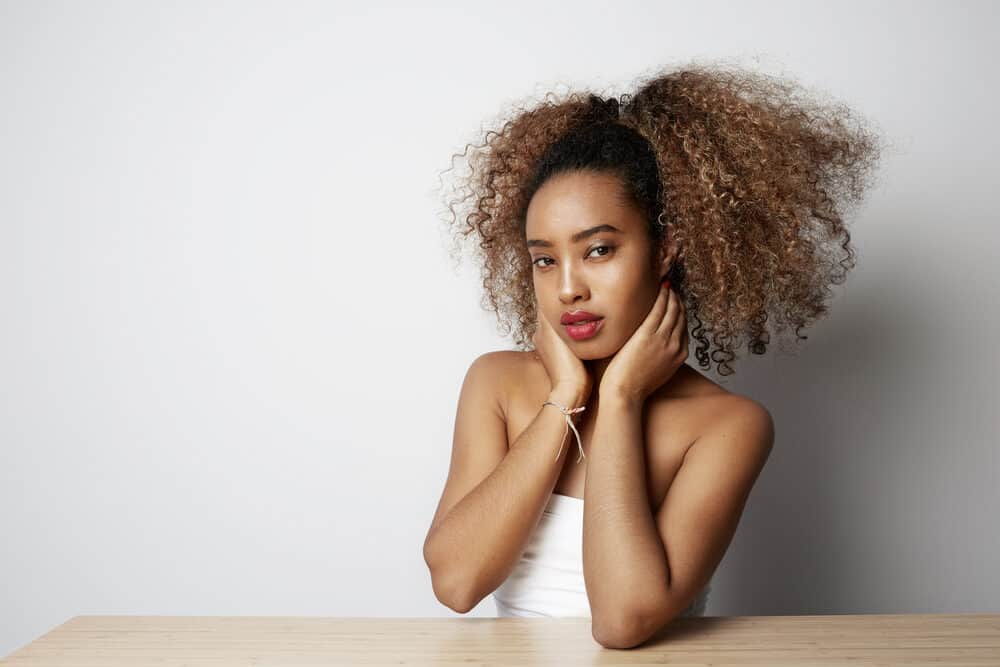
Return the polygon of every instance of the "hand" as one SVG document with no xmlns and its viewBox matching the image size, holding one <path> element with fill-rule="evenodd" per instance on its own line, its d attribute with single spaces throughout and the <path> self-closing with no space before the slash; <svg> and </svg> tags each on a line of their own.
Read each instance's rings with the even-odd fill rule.
<svg viewBox="0 0 1000 667">
<path fill-rule="evenodd" d="M 553 328 L 544 316 L 538 315 L 536 330 L 532 336 L 535 352 L 542 362 L 548 375 L 552 389 L 558 386 L 565 386 L 583 390 L 584 398 L 589 397 L 592 385 L 592 377 L 581 359 L 574 353 Z"/>
<path fill-rule="evenodd" d="M 614 356 L 602 375 L 600 394 L 616 393 L 642 402 L 673 375 L 688 357 L 688 336 L 685 310 L 679 296 L 669 288 L 669 283 L 665 281 L 647 316 L 630 338 Z"/>
</svg>

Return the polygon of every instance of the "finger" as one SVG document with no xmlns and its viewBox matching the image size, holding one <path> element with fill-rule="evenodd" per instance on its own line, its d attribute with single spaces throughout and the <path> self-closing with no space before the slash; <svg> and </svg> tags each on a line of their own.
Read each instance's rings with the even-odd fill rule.
<svg viewBox="0 0 1000 667">
<path fill-rule="evenodd" d="M 649 334 L 655 334 L 663 318 L 667 308 L 669 293 L 666 287 L 661 285 L 656 298 L 649 312 L 639 329 Z"/>
<path fill-rule="evenodd" d="M 677 313 L 673 327 L 669 335 L 671 343 L 679 349 L 683 347 L 685 338 L 687 334 L 686 322 L 683 315 L 678 298 L 678 307 L 675 313 Z"/>
<path fill-rule="evenodd" d="M 656 335 L 665 337 L 669 336 L 675 327 L 676 314 L 678 309 L 678 299 L 676 293 L 671 290 L 667 291 L 666 305 L 664 314 L 656 329 Z"/>
<path fill-rule="evenodd" d="M 681 331 L 681 337 L 680 341 L 681 353 L 682 358 L 686 360 L 689 355 L 689 334 L 686 316 L 686 311 L 683 307 L 683 303 L 681 301 L 682 312 L 679 324 L 677 328 Z"/>
<path fill-rule="evenodd" d="M 540 317 L 540 326 L 547 330 L 551 329 L 552 328 L 550 323 L 549 322 L 548 318 L 543 315 L 541 316 Z"/>
</svg>

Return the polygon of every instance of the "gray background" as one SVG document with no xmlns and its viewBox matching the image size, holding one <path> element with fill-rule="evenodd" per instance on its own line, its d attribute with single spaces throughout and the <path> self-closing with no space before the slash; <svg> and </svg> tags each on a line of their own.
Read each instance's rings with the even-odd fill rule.
<svg viewBox="0 0 1000 667">
<path fill-rule="evenodd" d="M 1000 611 L 996 381 L 998 374 L 996 163 L 996 9 L 991 3 L 825 2 L 615 3 L 451 3 L 426 7 L 297 2 L 78 3 L 0 3 L 0 442 L 0 656 L 78 614 L 452 616 L 434 597 L 420 549 L 447 472 L 455 407 L 465 369 L 482 352 L 512 347 L 479 306 L 478 277 L 470 263 L 453 269 L 442 233 L 437 171 L 508 103 L 561 86 L 621 92 L 650 68 L 695 58 L 728 58 L 824 90 L 877 123 L 897 148 L 883 160 L 881 182 L 851 224 L 860 264 L 798 352 L 742 360 L 726 387 L 764 403 L 776 419 L 777 443 L 713 585 L 708 615 L 970 612 Z M 494 615 L 490 597 L 470 615 Z"/>
</svg>

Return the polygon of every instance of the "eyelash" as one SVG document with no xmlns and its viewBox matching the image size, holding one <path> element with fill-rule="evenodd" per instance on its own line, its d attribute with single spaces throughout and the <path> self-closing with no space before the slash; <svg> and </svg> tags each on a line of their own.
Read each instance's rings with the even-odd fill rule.
<svg viewBox="0 0 1000 667">
<path fill-rule="evenodd" d="M 609 256 L 610 252 L 614 250 L 616 246 L 612 245 L 600 245 L 592 248 L 588 251 L 588 255 L 594 251 L 603 248 L 607 249 L 609 251 L 607 253 L 597 256 L 602 257 Z M 546 268 L 550 265 L 542 266 L 538 265 L 538 261 L 545 259 L 551 259 L 543 256 L 544 257 L 539 257 L 532 261 L 532 265 L 536 268 Z"/>
</svg>

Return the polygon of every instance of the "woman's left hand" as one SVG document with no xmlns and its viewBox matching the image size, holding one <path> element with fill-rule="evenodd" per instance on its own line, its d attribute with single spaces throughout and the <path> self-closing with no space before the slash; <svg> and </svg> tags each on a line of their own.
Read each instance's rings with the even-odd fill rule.
<svg viewBox="0 0 1000 667">
<path fill-rule="evenodd" d="M 649 313 L 631 337 L 615 355 L 605 370 L 600 383 L 599 394 L 603 396 L 612 393 L 642 402 L 673 375 L 688 357 L 688 336 L 685 311 L 680 299 L 669 287 L 669 283 L 664 283 Z"/>
</svg>

